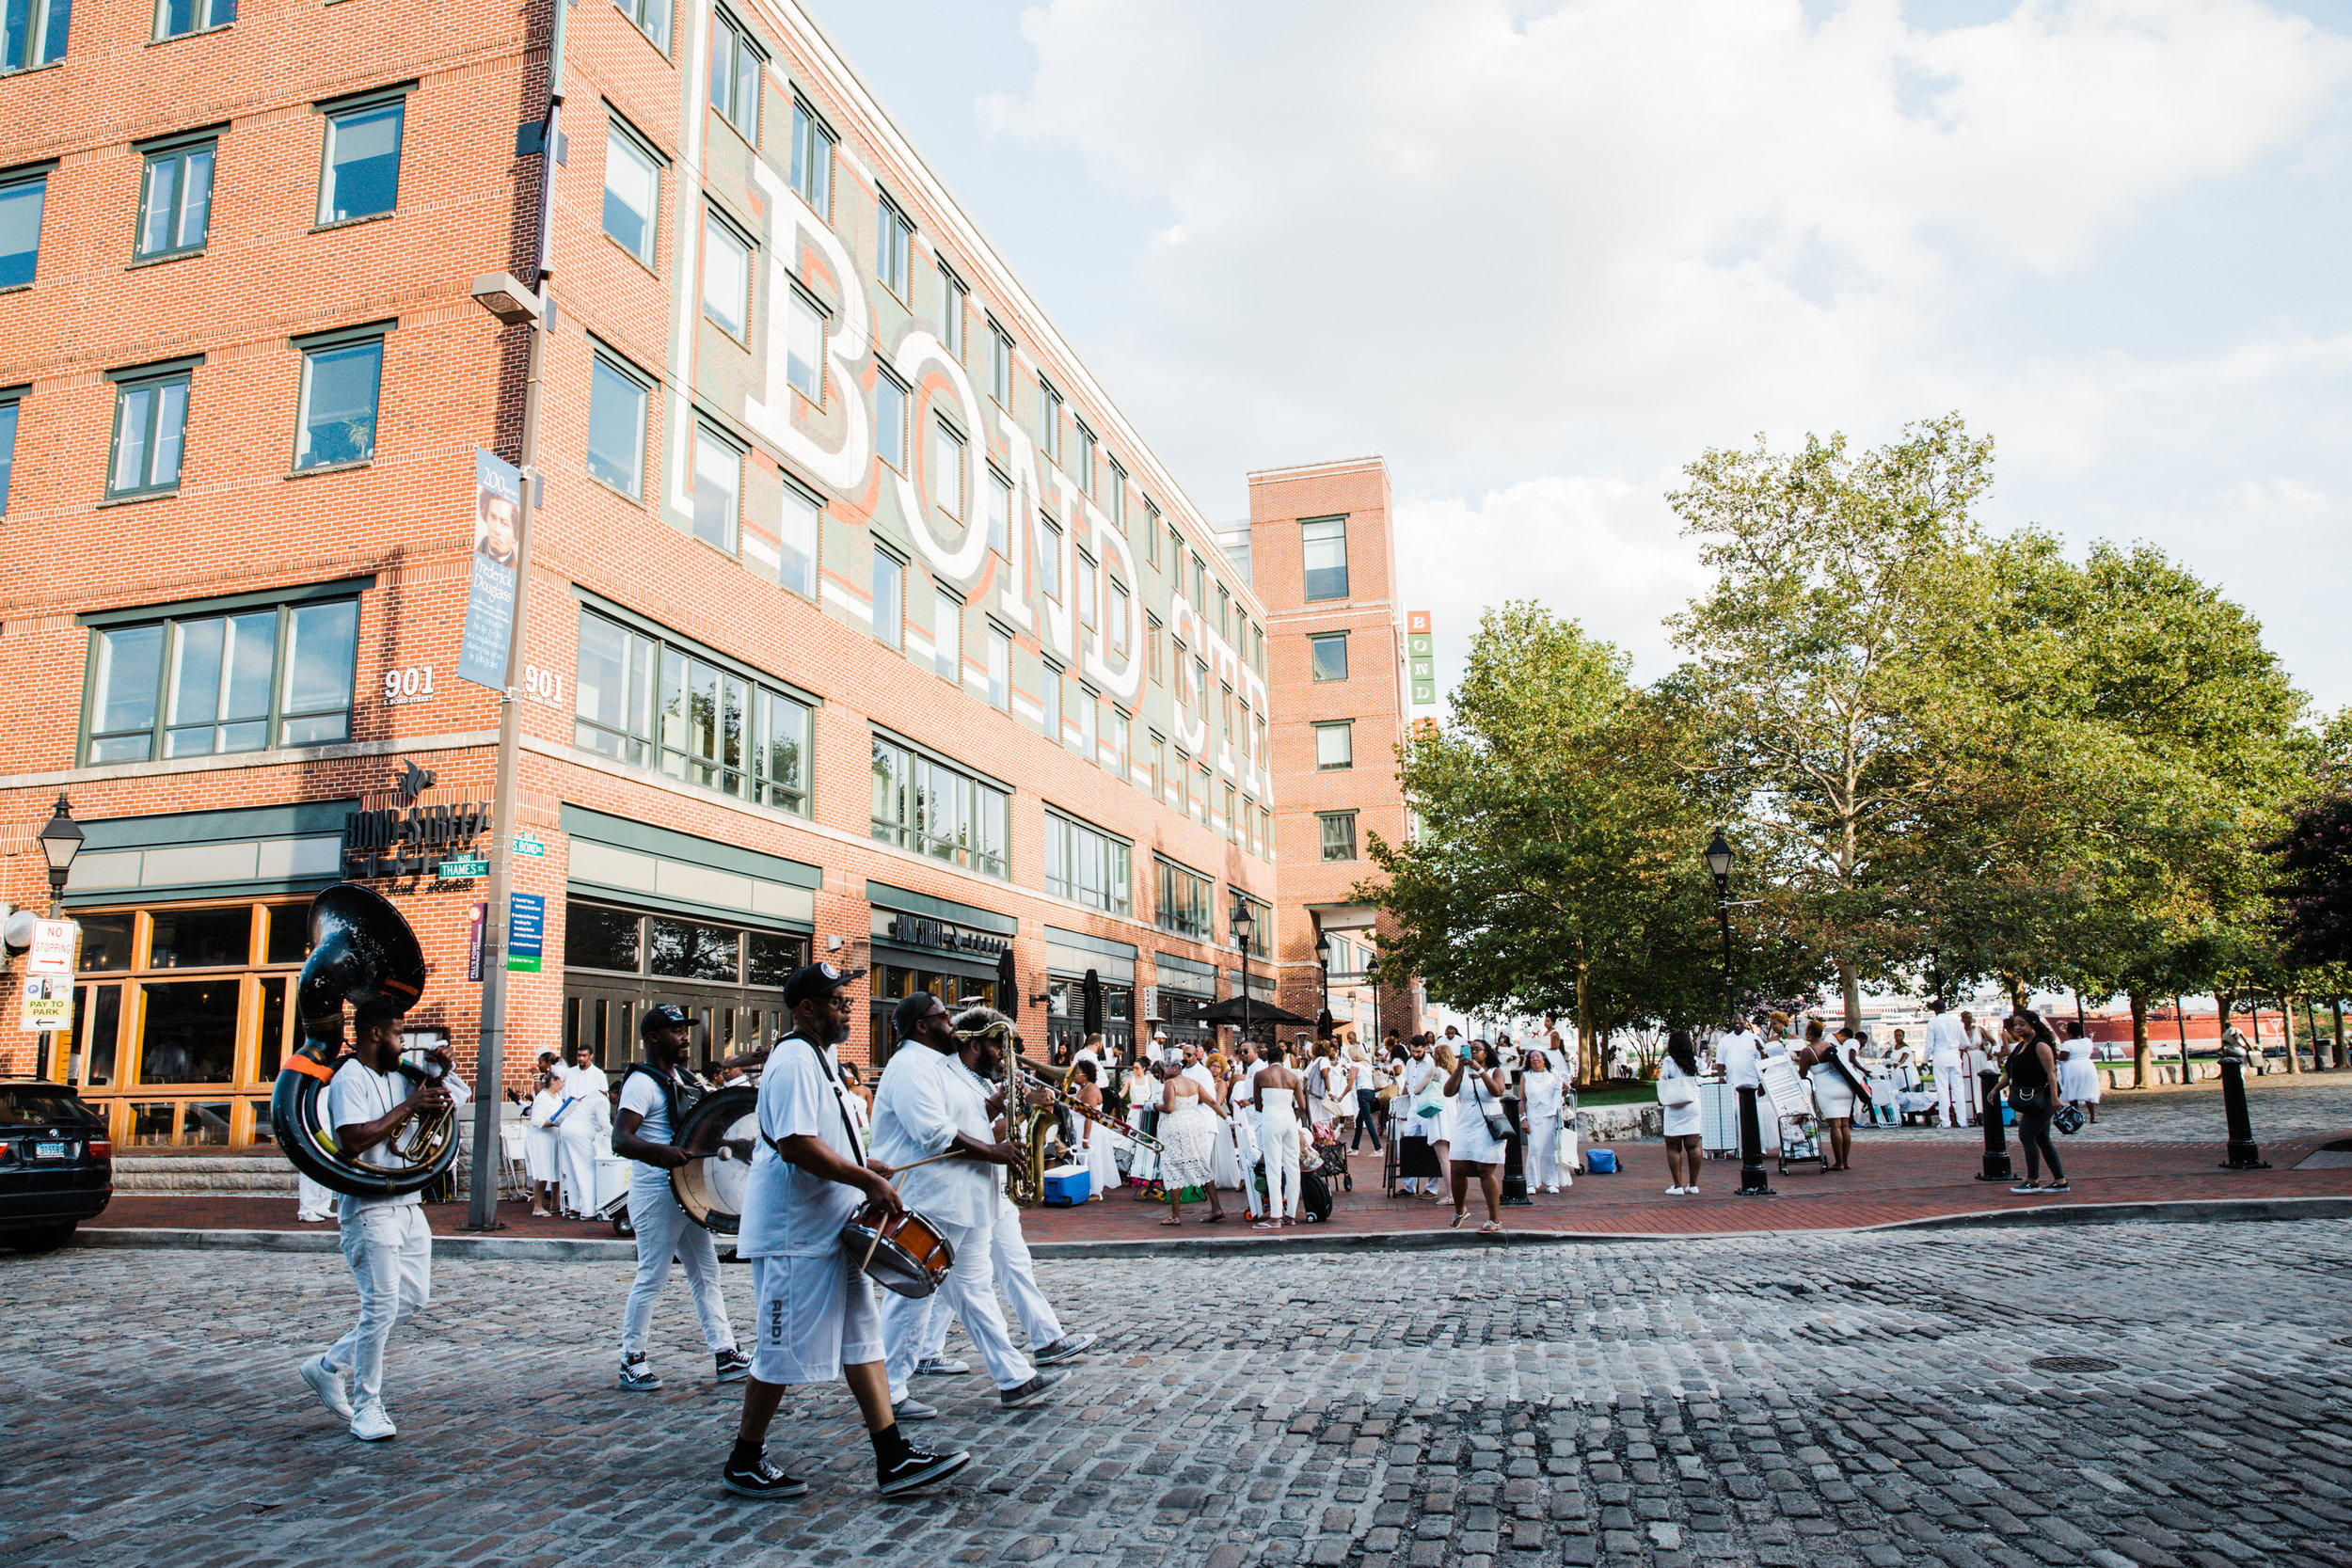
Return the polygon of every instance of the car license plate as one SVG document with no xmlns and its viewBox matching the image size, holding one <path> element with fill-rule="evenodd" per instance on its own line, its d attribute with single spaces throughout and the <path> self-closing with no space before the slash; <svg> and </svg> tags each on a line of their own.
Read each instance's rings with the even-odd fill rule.
<svg viewBox="0 0 2352 1568">
<path fill-rule="evenodd" d="M 40 1159 L 64 1159 L 69 1157 L 71 1145 L 63 1142 L 43 1142 L 35 1144 L 34 1148 L 35 1157 Z"/>
</svg>

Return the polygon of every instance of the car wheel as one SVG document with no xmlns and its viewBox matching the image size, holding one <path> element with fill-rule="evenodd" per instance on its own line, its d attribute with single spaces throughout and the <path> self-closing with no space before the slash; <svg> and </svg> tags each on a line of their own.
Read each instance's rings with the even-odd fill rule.
<svg viewBox="0 0 2352 1568">
<path fill-rule="evenodd" d="M 616 1235 L 624 1239 L 634 1238 L 635 1232 L 628 1209 L 625 1206 L 612 1215 L 612 1226 Z"/>
<path fill-rule="evenodd" d="M 59 1224 L 13 1233 L 8 1238 L 9 1244 L 19 1253 L 35 1254 L 54 1250 L 66 1244 L 74 1233 L 78 1222 L 70 1221 Z"/>
</svg>

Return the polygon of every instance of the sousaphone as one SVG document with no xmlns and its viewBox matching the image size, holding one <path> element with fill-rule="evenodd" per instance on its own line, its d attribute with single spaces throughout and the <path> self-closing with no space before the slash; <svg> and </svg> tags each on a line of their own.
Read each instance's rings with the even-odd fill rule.
<svg viewBox="0 0 2352 1568">
<path fill-rule="evenodd" d="M 415 932 L 393 906 L 365 887 L 341 882 L 316 895 L 307 915 L 310 950 L 294 989 L 302 1039 L 281 1067 L 272 1097 L 272 1128 L 280 1148 L 300 1172 L 335 1192 L 361 1197 L 396 1196 L 417 1192 L 448 1174 L 460 1149 L 453 1111 L 408 1119 L 386 1146 L 401 1164 L 390 1168 L 360 1164 L 342 1152 L 326 1113 L 326 1086 L 345 1056 L 344 1005 L 405 1012 L 420 999 L 425 980 L 426 964 Z M 438 1069 L 401 1062 L 398 1070 L 421 1082 L 439 1077 Z"/>
</svg>

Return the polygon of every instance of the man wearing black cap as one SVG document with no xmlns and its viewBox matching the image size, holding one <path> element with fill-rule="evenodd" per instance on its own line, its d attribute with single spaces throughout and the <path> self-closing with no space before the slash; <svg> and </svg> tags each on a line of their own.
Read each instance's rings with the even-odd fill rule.
<svg viewBox="0 0 2352 1568">
<path fill-rule="evenodd" d="M 969 1464 L 968 1452 L 930 1453 L 906 1440 L 891 1411 L 880 1318 L 871 1281 L 838 1243 L 842 1228 L 867 1199 L 895 1215 L 904 1209 L 890 1182 L 891 1166 L 868 1159 L 849 1111 L 834 1048 L 850 1036 L 850 1003 L 845 988 L 860 974 L 819 962 L 796 971 L 783 990 L 794 1025 L 771 1052 L 760 1084 L 757 1112 L 761 1140 L 747 1184 L 737 1249 L 755 1268 L 755 1342 L 737 1442 L 722 1474 L 723 1485 L 740 1496 L 782 1498 L 804 1494 L 806 1484 L 769 1463 L 763 1443 L 787 1385 L 845 1381 L 857 1401 L 875 1451 L 879 1490 L 896 1497 L 941 1481 Z"/>
<path fill-rule="evenodd" d="M 672 1143 L 692 1095 L 703 1087 L 687 1068 L 691 1034 L 690 1015 L 673 1004 L 648 1008 L 639 1023 L 646 1060 L 632 1065 L 625 1076 L 612 1140 L 614 1153 L 634 1162 L 628 1207 L 638 1254 L 638 1272 L 623 1315 L 619 1386 L 648 1391 L 663 1386 L 647 1359 L 648 1328 L 653 1306 L 666 1286 L 673 1256 L 684 1269 L 720 1383 L 742 1381 L 751 1364 L 736 1346 L 722 1289 L 718 1258 L 710 1232 L 693 1221 L 677 1203 L 667 1173 L 689 1163 L 691 1155 Z"/>
</svg>

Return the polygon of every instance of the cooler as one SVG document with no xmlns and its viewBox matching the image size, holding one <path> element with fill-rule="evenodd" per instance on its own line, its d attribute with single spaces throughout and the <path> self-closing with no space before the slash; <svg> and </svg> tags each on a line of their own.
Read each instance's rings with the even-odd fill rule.
<svg viewBox="0 0 2352 1568">
<path fill-rule="evenodd" d="M 1048 1206 L 1071 1206 L 1088 1201 L 1090 1196 L 1090 1171 L 1089 1166 L 1079 1164 L 1071 1164 L 1044 1172 L 1042 1203 Z"/>
</svg>

